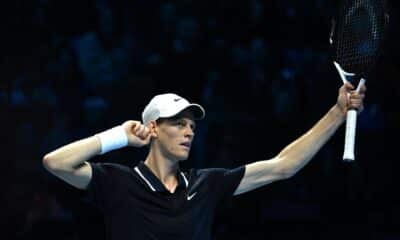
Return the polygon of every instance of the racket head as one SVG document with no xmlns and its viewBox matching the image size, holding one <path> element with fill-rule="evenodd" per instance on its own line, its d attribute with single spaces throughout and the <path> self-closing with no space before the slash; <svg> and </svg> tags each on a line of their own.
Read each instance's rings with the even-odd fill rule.
<svg viewBox="0 0 400 240">
<path fill-rule="evenodd" d="M 384 0 L 340 0 L 337 6 L 336 12 L 332 19 L 332 25 L 330 34 L 331 52 L 334 61 L 338 63 L 344 71 L 355 74 L 356 77 L 350 79 L 351 82 L 361 78 L 367 78 L 369 73 L 374 67 L 381 54 L 388 21 L 388 14 L 386 10 L 386 4 Z"/>
</svg>

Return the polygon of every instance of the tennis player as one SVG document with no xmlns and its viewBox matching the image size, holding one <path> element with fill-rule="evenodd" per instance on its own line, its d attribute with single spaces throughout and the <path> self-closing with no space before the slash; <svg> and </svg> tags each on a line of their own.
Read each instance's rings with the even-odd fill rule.
<svg viewBox="0 0 400 240">
<path fill-rule="evenodd" d="M 348 107 L 362 110 L 366 87 L 362 86 L 360 92 L 356 92 L 351 84 L 346 83 L 340 88 L 336 103 L 309 131 L 287 146 L 275 158 L 259 161 L 232 169 L 216 168 L 192 169 L 186 172 L 180 171 L 179 162 L 187 160 L 195 134 L 196 121 L 205 117 L 205 111 L 200 105 L 192 103 L 177 95 L 170 93 L 155 96 L 145 108 L 142 114 L 142 122 L 130 120 L 120 125 L 103 132 L 61 147 L 45 155 L 43 161 L 44 167 L 53 174 L 76 188 L 84 190 L 92 201 L 97 205 L 104 215 L 106 227 L 107 239 L 117 240 L 130 239 L 149 239 L 177 240 L 182 239 L 212 240 L 212 225 L 216 207 L 234 195 L 239 195 L 278 180 L 286 179 L 292 176 L 308 163 L 317 152 L 327 141 L 344 121 Z M 146 158 L 133 167 L 111 163 L 95 163 L 87 161 L 96 155 L 101 154 L 127 146 L 134 147 L 141 147 L 149 145 L 149 151 Z"/>
</svg>

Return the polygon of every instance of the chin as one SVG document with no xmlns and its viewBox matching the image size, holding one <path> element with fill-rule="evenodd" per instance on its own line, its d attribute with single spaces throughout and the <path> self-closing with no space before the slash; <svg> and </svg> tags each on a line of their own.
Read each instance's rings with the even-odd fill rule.
<svg viewBox="0 0 400 240">
<path fill-rule="evenodd" d="M 188 159 L 189 155 L 186 151 L 185 153 L 177 153 L 175 156 L 175 158 L 179 161 L 184 161 Z"/>
<path fill-rule="evenodd" d="M 188 159 L 188 155 L 184 154 L 186 155 L 181 155 L 176 157 L 177 160 L 180 161 L 186 161 Z"/>
<path fill-rule="evenodd" d="M 188 150 L 174 149 L 168 153 L 170 154 L 169 155 L 174 159 L 177 161 L 184 161 L 188 159 L 189 157 L 189 152 Z"/>
</svg>

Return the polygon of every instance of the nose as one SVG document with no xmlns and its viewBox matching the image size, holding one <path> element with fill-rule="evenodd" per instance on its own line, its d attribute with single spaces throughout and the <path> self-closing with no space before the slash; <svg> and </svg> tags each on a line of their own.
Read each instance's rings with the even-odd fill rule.
<svg viewBox="0 0 400 240">
<path fill-rule="evenodd" d="M 193 138 L 194 134 L 194 133 L 193 129 L 189 126 L 185 128 L 185 132 L 184 133 L 185 137 L 189 137 L 190 139 Z"/>
</svg>

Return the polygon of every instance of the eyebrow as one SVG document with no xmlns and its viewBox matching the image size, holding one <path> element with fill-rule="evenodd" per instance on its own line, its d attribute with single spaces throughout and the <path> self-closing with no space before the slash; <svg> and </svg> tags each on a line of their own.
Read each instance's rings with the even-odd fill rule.
<svg viewBox="0 0 400 240">
<path fill-rule="evenodd" d="M 196 122 L 193 120 L 189 118 L 185 117 L 176 117 L 178 118 L 174 118 L 170 120 L 175 122 L 178 121 L 184 121 L 188 123 L 188 124 L 193 126 L 193 129 L 197 128 L 196 127 Z"/>
</svg>

